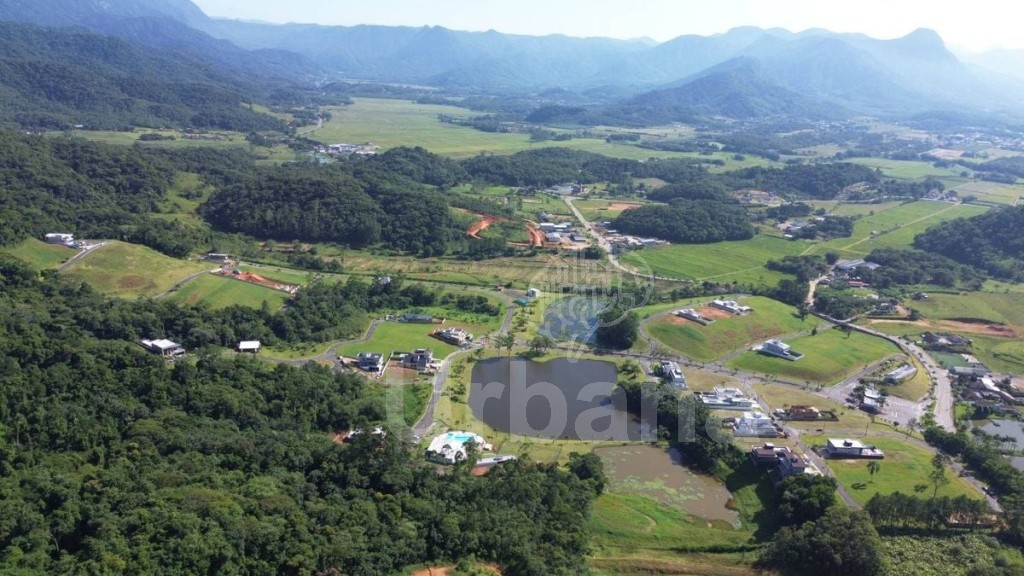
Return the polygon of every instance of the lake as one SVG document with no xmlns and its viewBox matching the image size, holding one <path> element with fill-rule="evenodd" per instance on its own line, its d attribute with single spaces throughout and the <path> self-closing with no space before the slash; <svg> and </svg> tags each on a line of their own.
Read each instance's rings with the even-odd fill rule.
<svg viewBox="0 0 1024 576">
<path fill-rule="evenodd" d="M 499 431 L 534 437 L 588 440 L 641 440 L 644 432 L 651 433 L 657 426 L 641 426 L 640 420 L 625 412 L 626 401 L 621 389 L 615 388 L 617 374 L 615 364 L 603 361 L 560 358 L 541 363 L 522 359 L 491 358 L 476 363 L 473 369 L 469 403 L 475 417 Z M 656 417 L 651 410 L 651 421 Z"/>
</svg>

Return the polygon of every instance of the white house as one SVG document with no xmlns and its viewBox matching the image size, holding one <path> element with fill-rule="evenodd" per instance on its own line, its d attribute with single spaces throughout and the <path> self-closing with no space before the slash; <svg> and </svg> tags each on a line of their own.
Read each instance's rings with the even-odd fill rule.
<svg viewBox="0 0 1024 576">
<path fill-rule="evenodd" d="M 251 340 L 249 341 L 241 341 L 238 343 L 237 350 L 239 352 L 258 353 L 261 349 L 261 342 L 257 340 Z"/>
<path fill-rule="evenodd" d="M 716 299 L 711 302 L 711 306 L 739 315 L 750 313 L 753 309 L 748 306 L 738 304 L 736 301 Z"/>
<path fill-rule="evenodd" d="M 527 298 L 535 298 L 540 297 L 541 293 L 539 289 L 533 288 L 529 288 L 526 293 Z"/>
<path fill-rule="evenodd" d="M 677 363 L 673 361 L 662 361 L 660 365 L 660 372 L 667 382 L 681 388 L 686 388 L 686 378 Z"/>
<path fill-rule="evenodd" d="M 850 439 L 835 439 L 831 438 L 827 440 L 827 445 L 823 453 L 828 458 L 856 458 L 879 459 L 884 458 L 884 453 L 873 446 L 867 446 L 858 440 Z"/>
<path fill-rule="evenodd" d="M 897 383 L 902 382 L 914 376 L 917 372 L 917 368 L 908 364 L 904 364 L 898 368 L 887 373 L 885 379 L 893 383 Z"/>
<path fill-rule="evenodd" d="M 489 451 L 494 448 L 480 435 L 471 432 L 461 431 L 450 431 L 435 437 L 431 442 L 426 451 L 427 459 L 447 464 L 452 464 L 465 459 L 467 455 L 466 444 L 472 441 L 479 450 Z"/>
<path fill-rule="evenodd" d="M 142 347 L 149 351 L 164 357 L 173 357 L 183 355 L 187 352 L 181 345 L 166 339 L 159 339 L 153 340 L 143 339 L 138 342 Z"/>
<path fill-rule="evenodd" d="M 48 233 L 44 236 L 46 243 L 55 244 L 61 244 L 70 246 L 74 244 L 75 240 L 73 234 L 67 233 Z"/>
<path fill-rule="evenodd" d="M 802 358 L 802 354 L 791 349 L 791 347 L 780 340 L 776 339 L 770 339 L 754 349 L 758 352 L 786 359 L 792 361 Z"/>
</svg>

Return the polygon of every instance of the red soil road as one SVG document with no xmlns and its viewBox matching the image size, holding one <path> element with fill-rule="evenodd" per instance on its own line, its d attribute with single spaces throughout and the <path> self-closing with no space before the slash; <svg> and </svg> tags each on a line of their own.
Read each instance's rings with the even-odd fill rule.
<svg viewBox="0 0 1024 576">
<path fill-rule="evenodd" d="M 527 222 L 526 227 L 530 237 L 530 245 L 534 247 L 542 247 L 544 242 L 544 234 L 537 228 L 535 224 L 531 222 Z"/>
<path fill-rule="evenodd" d="M 481 219 L 472 225 L 467 231 L 468 235 L 476 239 L 480 239 L 479 233 L 484 230 L 497 220 L 495 217 L 484 215 L 478 215 Z"/>
</svg>

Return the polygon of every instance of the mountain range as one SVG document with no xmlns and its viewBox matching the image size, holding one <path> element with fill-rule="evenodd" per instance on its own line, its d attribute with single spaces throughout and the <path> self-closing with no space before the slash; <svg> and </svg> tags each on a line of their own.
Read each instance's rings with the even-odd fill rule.
<svg viewBox="0 0 1024 576">
<path fill-rule="evenodd" d="M 859 34 L 839 34 L 817 29 L 794 33 L 785 30 L 742 27 L 712 36 L 685 35 L 656 45 L 647 40 L 512 35 L 495 32 L 461 32 L 440 27 L 326 26 L 311 24 L 269 24 L 210 18 L 189 0 L 0 0 L 0 19 L 44 26 L 77 27 L 215 67 L 232 79 L 257 79 L 262 83 L 321 83 L 335 78 L 432 86 L 453 92 L 528 95 L 559 89 L 601 101 L 597 116 L 639 125 L 717 116 L 744 119 L 766 116 L 795 116 L 826 119 L 866 115 L 897 118 L 932 112 L 970 112 L 974 117 L 1024 119 L 1024 55 L 1016 53 L 992 53 L 963 61 L 949 51 L 937 33 L 923 28 L 894 40 L 879 40 Z M 592 109 L 575 120 L 595 116 Z"/>
</svg>

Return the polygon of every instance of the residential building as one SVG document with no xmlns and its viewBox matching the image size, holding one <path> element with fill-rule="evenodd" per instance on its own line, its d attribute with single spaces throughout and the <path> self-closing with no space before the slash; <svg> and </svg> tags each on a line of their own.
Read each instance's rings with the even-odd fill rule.
<svg viewBox="0 0 1024 576">
<path fill-rule="evenodd" d="M 261 342 L 257 340 L 252 340 L 248 341 L 240 341 L 236 348 L 238 352 L 246 352 L 254 354 L 260 352 L 261 348 Z"/>
<path fill-rule="evenodd" d="M 473 442 L 479 450 L 489 451 L 494 448 L 480 435 L 471 432 L 461 431 L 450 431 L 435 437 L 431 442 L 426 451 L 426 456 L 428 460 L 446 464 L 453 464 L 466 458 L 467 454 L 466 444 Z"/>
<path fill-rule="evenodd" d="M 908 380 L 917 374 L 917 367 L 907 364 L 905 364 L 889 372 L 885 375 L 885 379 L 889 382 L 896 384 Z"/>
<path fill-rule="evenodd" d="M 829 438 L 826 447 L 822 454 L 827 458 L 839 459 L 850 458 L 881 459 L 884 458 L 884 453 L 879 449 L 873 446 L 864 445 L 861 441 L 852 439 L 837 439 Z"/>
<path fill-rule="evenodd" d="M 549 243 L 561 243 L 561 235 L 556 232 L 550 232 L 545 235 L 545 240 Z"/>
<path fill-rule="evenodd" d="M 142 347 L 151 352 L 164 357 L 174 357 L 183 355 L 187 352 L 181 345 L 166 339 L 157 339 L 153 340 L 143 339 L 138 342 Z"/>
<path fill-rule="evenodd" d="M 46 243 L 55 244 L 61 244 L 71 246 L 75 243 L 74 235 L 69 233 L 47 233 L 44 238 Z"/>
<path fill-rule="evenodd" d="M 434 331 L 432 335 L 437 338 L 447 343 L 458 346 L 461 346 L 472 341 L 474 336 L 461 328 L 455 327 L 450 327 Z"/>
<path fill-rule="evenodd" d="M 811 421 L 818 420 L 822 417 L 820 412 L 815 406 L 806 406 L 798 405 L 796 406 L 791 406 L 786 413 L 786 418 L 790 420 Z"/>
<path fill-rule="evenodd" d="M 678 364 L 673 361 L 662 361 L 659 368 L 661 376 L 669 383 L 681 388 L 686 388 L 686 379 Z"/>
<path fill-rule="evenodd" d="M 370 352 L 361 352 L 357 354 L 356 359 L 357 366 L 361 369 L 369 372 L 380 373 L 384 368 L 385 363 L 383 354 Z"/>
<path fill-rule="evenodd" d="M 413 323 L 430 324 L 434 323 L 434 316 L 427 314 L 408 312 L 399 317 L 398 322 Z"/>
<path fill-rule="evenodd" d="M 526 293 L 527 298 L 535 298 L 540 297 L 541 293 L 539 289 L 533 288 L 529 288 Z"/>
<path fill-rule="evenodd" d="M 435 360 L 432 354 L 432 350 L 421 348 L 404 355 L 402 359 L 403 367 L 415 369 L 421 371 L 429 369 L 435 364 Z"/>
<path fill-rule="evenodd" d="M 774 426 L 770 417 L 759 411 L 745 412 L 741 416 L 737 421 L 734 431 L 734 435 L 738 437 L 769 437 L 773 438 L 778 436 L 778 432 Z"/>
<path fill-rule="evenodd" d="M 212 252 L 207 254 L 202 257 L 203 261 L 204 260 L 221 263 L 231 260 L 231 256 L 226 253 L 216 253 Z"/>
<path fill-rule="evenodd" d="M 752 399 L 745 397 L 738 389 L 732 388 L 722 388 L 716 387 L 712 393 L 699 393 L 698 397 L 707 407 L 712 409 L 733 410 L 749 410 L 757 406 L 756 402 Z"/>
<path fill-rule="evenodd" d="M 756 347 L 755 350 L 764 354 L 770 355 L 786 359 L 792 361 L 802 358 L 803 354 L 791 349 L 791 347 L 780 340 L 776 339 L 771 339 Z"/>
<path fill-rule="evenodd" d="M 685 318 L 703 325 L 712 324 L 714 320 L 703 315 L 691 308 L 685 308 L 674 312 L 677 316 Z"/>
<path fill-rule="evenodd" d="M 752 311 L 751 307 L 738 304 L 736 301 L 730 300 L 724 300 L 716 299 L 711 302 L 711 306 L 739 315 L 746 314 Z"/>
</svg>

